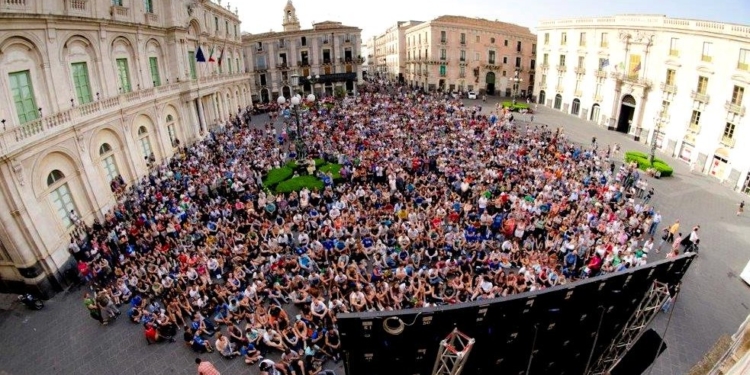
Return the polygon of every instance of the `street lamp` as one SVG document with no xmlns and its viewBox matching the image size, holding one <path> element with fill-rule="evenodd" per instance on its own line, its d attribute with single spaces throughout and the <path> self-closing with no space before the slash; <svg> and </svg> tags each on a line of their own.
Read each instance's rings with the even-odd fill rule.
<svg viewBox="0 0 750 375">
<path fill-rule="evenodd" d="M 311 93 L 315 94 L 314 93 L 314 86 L 319 79 L 320 77 L 319 75 L 315 75 L 315 76 L 308 75 L 307 78 L 310 83 L 311 87 Z M 314 102 L 314 99 L 313 100 Z"/>
<path fill-rule="evenodd" d="M 282 95 L 277 99 L 277 103 L 281 106 L 289 104 L 291 112 L 294 116 L 299 137 L 290 134 L 290 138 L 294 141 L 298 152 L 298 158 L 302 159 L 306 158 L 307 150 L 303 137 L 304 132 L 302 130 L 299 114 L 300 110 L 300 106 L 303 100 L 301 96 L 298 94 L 293 96 L 288 100 Z M 314 94 L 309 94 L 306 99 L 309 103 L 313 103 L 316 99 Z M 298 76 L 292 76 L 292 82 L 295 83 L 295 79 L 298 79 Z"/>
<path fill-rule="evenodd" d="M 651 165 L 653 165 L 655 158 L 655 152 L 657 148 L 657 137 L 660 132 L 661 126 L 667 121 L 664 117 L 663 111 L 659 111 L 654 119 L 654 131 L 652 135 L 651 141 L 650 158 L 649 160 Z"/>
<path fill-rule="evenodd" d="M 519 72 L 520 71 L 516 70 L 512 79 L 514 83 L 514 87 L 512 103 L 514 106 L 516 103 L 516 98 L 519 86 L 523 81 L 519 76 Z"/>
</svg>

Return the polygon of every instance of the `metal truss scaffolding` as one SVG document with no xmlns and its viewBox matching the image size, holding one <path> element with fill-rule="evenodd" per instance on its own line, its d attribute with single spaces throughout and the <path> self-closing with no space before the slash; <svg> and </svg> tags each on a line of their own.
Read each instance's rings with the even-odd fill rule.
<svg viewBox="0 0 750 375">
<path fill-rule="evenodd" d="M 463 369 L 463 367 L 474 344 L 475 340 L 467 336 L 456 329 L 454 329 L 446 338 L 440 342 L 439 352 L 435 364 L 432 375 L 460 375 Z"/>
<path fill-rule="evenodd" d="M 642 300 L 633 314 L 611 345 L 607 348 L 592 369 L 587 375 L 606 375 L 620 362 L 625 355 L 637 341 L 658 313 L 669 296 L 668 284 L 657 281 L 656 280 Z"/>
</svg>

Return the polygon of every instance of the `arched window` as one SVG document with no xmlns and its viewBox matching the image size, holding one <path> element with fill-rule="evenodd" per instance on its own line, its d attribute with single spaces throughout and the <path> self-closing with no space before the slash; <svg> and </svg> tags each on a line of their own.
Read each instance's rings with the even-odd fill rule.
<svg viewBox="0 0 750 375">
<path fill-rule="evenodd" d="M 63 173 L 58 170 L 54 170 L 48 175 L 47 180 L 47 185 L 50 186 L 54 185 L 55 183 L 64 179 L 65 177 Z"/>
<path fill-rule="evenodd" d="M 166 122 L 168 133 L 170 140 L 170 142 L 173 148 L 177 147 L 180 144 L 177 140 L 176 130 L 175 127 L 173 115 L 169 114 L 166 117 Z"/>
<path fill-rule="evenodd" d="M 66 229 L 70 228 L 78 219 L 78 215 L 67 182 L 65 182 L 65 176 L 60 170 L 54 170 L 47 176 L 47 186 L 52 187 L 57 186 L 50 193 L 50 198 L 54 209 L 57 213 L 58 217 Z"/>
<path fill-rule="evenodd" d="M 111 146 L 107 143 L 103 143 L 100 147 L 99 152 L 101 159 L 101 164 L 106 176 L 107 182 L 110 182 L 119 175 L 113 150 Z"/>
<path fill-rule="evenodd" d="M 148 159 L 152 154 L 148 131 L 145 126 L 141 126 L 138 130 L 138 134 L 139 142 L 143 156 Z"/>
</svg>

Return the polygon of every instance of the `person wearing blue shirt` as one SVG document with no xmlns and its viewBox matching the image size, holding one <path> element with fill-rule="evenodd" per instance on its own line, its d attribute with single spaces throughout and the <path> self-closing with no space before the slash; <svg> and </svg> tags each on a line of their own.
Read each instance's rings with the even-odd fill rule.
<svg viewBox="0 0 750 375">
<path fill-rule="evenodd" d="M 374 243 L 372 238 L 370 237 L 366 237 L 362 239 L 362 243 L 365 248 L 371 248 Z"/>
</svg>

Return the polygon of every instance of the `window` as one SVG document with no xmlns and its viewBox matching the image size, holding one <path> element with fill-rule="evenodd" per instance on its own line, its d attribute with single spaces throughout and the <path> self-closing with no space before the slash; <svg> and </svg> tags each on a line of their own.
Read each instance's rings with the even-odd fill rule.
<svg viewBox="0 0 750 375">
<path fill-rule="evenodd" d="M 461 33 L 460 36 L 460 43 L 462 44 L 466 44 L 466 35 L 465 33 Z"/>
<path fill-rule="evenodd" d="M 664 117 L 666 117 L 669 112 L 669 108 L 671 103 L 669 101 L 663 100 L 662 102 L 662 106 L 661 110 L 663 118 Z"/>
<path fill-rule="evenodd" d="M 508 62 L 508 58 L 507 56 L 503 56 L 503 64 L 507 64 Z"/>
<path fill-rule="evenodd" d="M 491 38 L 490 39 L 490 43 L 493 44 L 495 43 L 495 38 L 493 37 Z"/>
<path fill-rule="evenodd" d="M 225 20 L 225 30 L 224 30 L 226 34 L 228 34 L 230 29 L 229 30 L 229 25 L 228 21 Z"/>
<path fill-rule="evenodd" d="M 669 55 L 674 57 L 678 57 L 679 55 L 678 45 L 679 39 L 677 38 L 671 38 L 670 43 L 670 48 Z"/>
<path fill-rule="evenodd" d="M 567 34 L 566 32 L 562 32 L 561 35 L 561 45 L 566 45 L 567 43 Z"/>
<path fill-rule="evenodd" d="M 735 128 L 735 124 L 730 122 L 727 122 L 723 131 L 723 139 L 728 140 L 729 140 L 733 139 Z"/>
<path fill-rule="evenodd" d="M 218 32 L 219 30 L 219 19 L 218 17 L 214 17 L 215 25 L 215 31 Z"/>
<path fill-rule="evenodd" d="M 153 13 L 153 1 L 151 0 L 144 0 L 144 4 L 145 12 L 148 13 Z"/>
<path fill-rule="evenodd" d="M 578 60 L 577 65 L 578 68 L 583 69 L 585 65 L 585 56 L 578 56 Z"/>
<path fill-rule="evenodd" d="M 441 43 L 445 43 L 447 40 L 447 35 L 446 31 L 441 31 L 440 34 L 440 41 Z"/>
<path fill-rule="evenodd" d="M 111 182 L 115 178 L 117 177 L 119 173 L 117 169 L 112 147 L 107 143 L 103 143 L 100 147 L 99 152 L 101 159 L 102 166 L 106 174 L 107 182 Z"/>
<path fill-rule="evenodd" d="M 545 33 L 544 36 L 544 43 L 545 45 L 549 45 L 550 38 L 550 34 L 549 33 Z"/>
<path fill-rule="evenodd" d="M 126 58 L 120 58 L 116 60 L 118 75 L 118 82 L 120 86 L 120 91 L 123 93 L 131 92 L 132 91 L 129 74 L 128 63 Z"/>
<path fill-rule="evenodd" d="M 698 83 L 696 91 L 700 94 L 705 95 L 707 91 L 708 79 L 708 77 L 700 76 L 699 75 Z"/>
<path fill-rule="evenodd" d="M 545 53 L 543 56 L 543 64 L 545 65 L 549 64 L 549 54 Z"/>
<path fill-rule="evenodd" d="M 460 61 L 462 62 L 466 61 L 466 52 L 465 50 L 461 50 L 460 53 Z"/>
<path fill-rule="evenodd" d="M 461 78 L 465 77 L 465 71 L 466 67 L 462 65 L 461 67 L 460 65 L 460 73 L 459 73 Z"/>
<path fill-rule="evenodd" d="M 541 83 L 542 85 L 546 84 L 547 78 L 546 74 L 542 74 L 541 79 Z"/>
<path fill-rule="evenodd" d="M 112 0 L 112 5 L 115 6 L 123 6 L 123 0 Z"/>
<path fill-rule="evenodd" d="M 517 52 L 521 52 L 522 50 L 522 43 L 521 41 L 517 41 L 516 50 Z"/>
<path fill-rule="evenodd" d="M 50 198 L 54 208 L 58 215 L 58 217 L 66 229 L 71 227 L 74 223 L 71 219 L 71 212 L 77 215 L 75 206 L 63 173 L 58 170 L 54 170 L 48 175 L 47 182 L 48 187 L 53 189 L 50 193 Z"/>
<path fill-rule="evenodd" d="M 742 104 L 744 93 L 744 87 L 735 85 L 733 88 L 732 97 L 731 103 L 739 106 Z"/>
<path fill-rule="evenodd" d="M 166 118 L 166 122 L 167 126 L 168 134 L 172 148 L 177 147 L 177 138 L 173 115 L 169 114 L 168 114 Z"/>
<path fill-rule="evenodd" d="M 442 76 L 446 76 L 446 66 L 444 65 L 440 65 L 439 72 L 441 77 Z"/>
<path fill-rule="evenodd" d="M 233 26 L 234 30 L 234 36 L 237 37 L 238 35 L 238 27 L 235 23 Z"/>
<path fill-rule="evenodd" d="M 691 116 L 690 124 L 699 125 L 700 122 L 701 112 L 697 110 L 693 110 Z"/>
<path fill-rule="evenodd" d="M 605 48 L 609 47 L 608 46 L 608 33 L 606 32 L 602 32 L 601 34 L 600 47 Z"/>
<path fill-rule="evenodd" d="M 92 101 L 92 97 L 89 80 L 87 66 L 87 62 L 80 62 L 71 64 L 71 68 L 73 77 L 73 81 L 79 105 L 88 103 Z"/>
<path fill-rule="evenodd" d="M 447 54 L 447 53 L 446 49 L 441 49 L 440 52 L 440 58 L 441 60 L 445 60 L 447 57 L 446 58 Z"/>
<path fill-rule="evenodd" d="M 232 61 L 231 59 L 227 59 L 228 67 L 228 73 L 231 74 L 233 73 Z"/>
<path fill-rule="evenodd" d="M 159 70 L 157 57 L 149 57 L 149 66 L 153 85 L 156 87 L 161 86 L 161 84 Z"/>
<path fill-rule="evenodd" d="M 536 62 L 537 61 L 533 59 L 531 60 L 530 61 L 530 69 L 533 70 L 535 69 Z M 532 81 L 534 80 L 529 80 Z"/>
<path fill-rule="evenodd" d="M 515 62 L 515 66 L 516 68 L 520 68 L 522 64 L 522 60 L 521 57 L 516 57 Z"/>
<path fill-rule="evenodd" d="M 584 47 L 586 46 L 586 34 L 585 32 L 581 32 L 579 36 L 579 46 Z"/>
<path fill-rule="evenodd" d="M 701 57 L 701 61 L 706 62 L 711 62 L 712 60 L 712 56 L 711 51 L 712 43 L 710 42 L 704 42 L 703 45 L 702 53 Z"/>
<path fill-rule="evenodd" d="M 476 35 L 476 43 L 479 43 L 480 41 L 480 36 L 478 35 Z"/>
<path fill-rule="evenodd" d="M 676 70 L 674 69 L 667 69 L 667 71 L 665 83 L 666 85 L 673 86 L 675 83 Z"/>
<path fill-rule="evenodd" d="M 237 73 L 240 73 L 240 65 L 241 67 L 239 60 L 239 58 L 235 58 L 235 62 L 236 70 Z"/>
<path fill-rule="evenodd" d="M 739 57 L 738 62 L 737 69 L 741 70 L 748 71 L 750 70 L 750 49 L 740 49 Z"/>
<path fill-rule="evenodd" d="M 559 64 L 562 68 L 563 67 L 567 64 L 565 64 L 566 60 L 566 55 L 560 55 L 559 60 Z"/>
<path fill-rule="evenodd" d="M 148 131 L 145 126 L 141 126 L 138 130 L 139 143 L 141 150 L 142 154 L 145 158 L 149 158 L 152 154 L 151 146 L 150 144 Z"/>
<path fill-rule="evenodd" d="M 301 46 L 307 46 L 307 44 L 306 37 L 302 36 L 304 37 L 301 37 Z"/>
<path fill-rule="evenodd" d="M 30 76 L 30 72 L 27 70 L 8 74 L 9 76 L 10 86 L 16 110 L 20 123 L 23 124 L 36 119 L 39 117 L 39 111 L 36 105 L 33 88 Z"/>
<path fill-rule="evenodd" d="M 480 57 L 480 53 L 479 52 L 475 52 L 475 57 L 474 61 L 479 61 Z"/>
<path fill-rule="evenodd" d="M 188 58 L 190 73 L 190 78 L 194 80 L 195 79 L 197 79 L 196 66 L 196 61 L 195 52 L 193 51 L 189 51 L 188 54 Z"/>
<path fill-rule="evenodd" d="M 489 63 L 490 64 L 495 64 L 495 51 L 489 51 L 488 57 Z"/>
</svg>

